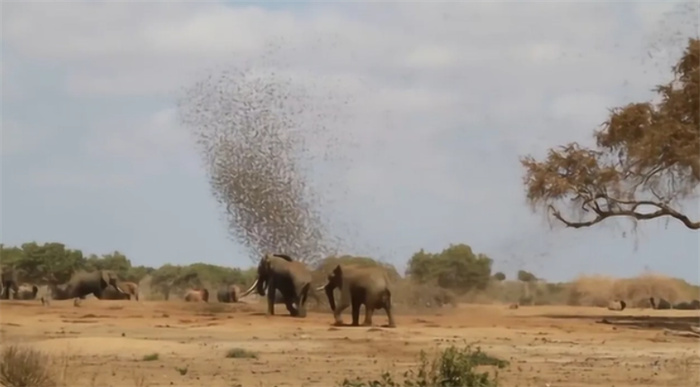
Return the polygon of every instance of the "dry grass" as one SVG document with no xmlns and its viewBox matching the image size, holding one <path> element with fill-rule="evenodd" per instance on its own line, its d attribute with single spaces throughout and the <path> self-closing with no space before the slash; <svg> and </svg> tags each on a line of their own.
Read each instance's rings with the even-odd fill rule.
<svg viewBox="0 0 700 387">
<path fill-rule="evenodd" d="M 648 298 L 653 296 L 666 299 L 672 303 L 700 299 L 700 287 L 692 285 L 682 280 L 652 273 L 646 273 L 640 276 L 629 278 L 616 278 L 598 275 L 577 277 L 574 281 L 566 283 L 549 283 L 545 282 L 525 283 L 513 280 L 492 281 L 485 290 L 474 291 L 458 296 L 449 290 L 430 284 L 416 284 L 409 279 L 403 278 L 393 280 L 391 285 L 393 305 L 397 313 L 417 313 L 436 308 L 453 306 L 458 302 L 482 304 L 559 305 L 605 307 L 611 299 L 624 299 L 630 307 L 649 308 Z M 330 311 L 324 292 L 316 292 L 312 289 L 309 293 L 307 311 L 324 312 Z M 210 299 L 210 303 L 196 305 L 200 313 L 208 313 L 213 314 L 227 312 L 232 310 L 230 306 L 220 304 Z M 321 271 L 315 271 L 316 281 L 314 285 L 322 282 Z M 265 303 L 265 298 L 260 297 L 258 301 Z M 178 299 L 175 295 L 171 295 L 170 300 Z"/>
<path fill-rule="evenodd" d="M 57 357 L 51 356 L 28 346 L 14 345 L 3 347 L 0 357 L 0 385 L 8 387 L 55 387 L 67 385 L 66 381 L 68 378 L 68 356 Z"/>
<path fill-rule="evenodd" d="M 540 282 L 527 284 L 522 282 L 514 281 L 493 282 L 484 291 L 467 293 L 460 301 L 485 304 L 494 303 L 529 305 L 560 305 L 605 307 L 611 299 L 621 299 L 626 301 L 630 307 L 650 308 L 648 300 L 651 296 L 664 298 L 672 302 L 687 301 L 700 298 L 700 287 L 692 285 L 680 279 L 652 273 L 646 273 L 640 276 L 629 278 L 616 278 L 598 275 L 588 276 L 580 276 L 570 283 L 552 283 Z"/>
<path fill-rule="evenodd" d="M 639 307 L 649 307 L 648 301 L 649 297 L 662 297 L 673 303 L 700 298 L 697 288 L 682 280 L 656 274 L 644 274 L 638 277 L 617 279 L 604 276 L 581 276 L 570 284 L 569 295 L 569 305 L 604 306 L 612 299 L 624 299 L 632 306 Z"/>
<path fill-rule="evenodd" d="M 482 304 L 557 305 L 605 307 L 611 299 L 621 299 L 626 301 L 630 307 L 649 308 L 648 297 L 661 297 L 673 303 L 700 299 L 700 287 L 692 285 L 680 279 L 652 273 L 646 273 L 640 276 L 629 278 L 616 278 L 605 276 L 581 276 L 568 283 L 548 283 L 544 282 L 528 283 L 516 281 L 494 281 L 484 290 L 471 292 L 459 297 L 444 289 L 434 286 L 413 284 L 406 280 L 401 280 L 394 284 L 393 293 L 394 303 L 400 311 L 416 311 L 422 309 L 454 304 L 456 301 Z"/>
</svg>

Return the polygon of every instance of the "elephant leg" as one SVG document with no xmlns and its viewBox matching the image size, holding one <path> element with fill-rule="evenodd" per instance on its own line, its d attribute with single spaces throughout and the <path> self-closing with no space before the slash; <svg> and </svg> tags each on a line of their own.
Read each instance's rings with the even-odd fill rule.
<svg viewBox="0 0 700 387">
<path fill-rule="evenodd" d="M 396 326 L 393 315 L 391 300 L 391 294 L 387 289 L 384 299 L 383 306 L 386 312 L 388 320 L 388 327 L 392 328 L 396 327 Z"/>
<path fill-rule="evenodd" d="M 359 318 L 361 302 L 354 299 L 352 301 L 352 326 L 359 326 Z"/>
<path fill-rule="evenodd" d="M 295 302 L 295 297 L 291 294 L 284 292 L 282 294 L 284 301 L 286 307 L 290 314 L 290 315 L 295 317 L 298 316 L 298 311 L 294 304 Z"/>
<path fill-rule="evenodd" d="M 310 284 L 306 284 L 302 289 L 297 300 L 298 316 L 301 317 L 306 317 L 306 303 L 310 286 Z"/>
<path fill-rule="evenodd" d="M 340 303 L 335 307 L 334 313 L 335 325 L 343 326 L 341 325 L 343 325 L 341 314 L 350 304 L 345 300 L 341 297 Z"/>
<path fill-rule="evenodd" d="M 363 326 L 372 326 L 372 317 L 374 310 L 373 306 L 372 308 L 369 303 L 365 303 L 365 318 L 363 324 Z"/>
<path fill-rule="evenodd" d="M 275 293 L 276 289 L 272 282 L 271 282 L 268 287 L 267 299 L 268 303 L 267 315 L 274 315 L 274 313 Z"/>
</svg>

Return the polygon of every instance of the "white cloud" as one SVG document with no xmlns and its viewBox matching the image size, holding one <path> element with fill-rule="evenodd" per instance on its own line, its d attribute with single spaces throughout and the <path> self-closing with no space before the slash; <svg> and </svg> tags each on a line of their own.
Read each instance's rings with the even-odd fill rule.
<svg viewBox="0 0 700 387">
<path fill-rule="evenodd" d="M 607 109 L 614 106 L 614 99 L 601 94 L 587 93 L 577 93 L 575 94 L 564 94 L 555 98 L 551 105 L 551 113 L 553 118 L 563 120 L 568 120 L 574 122 L 581 122 L 590 127 L 595 127 L 603 122 L 595 122 L 595 119 L 602 119 L 607 116 Z"/>
<path fill-rule="evenodd" d="M 155 112 L 143 121 L 136 119 L 124 119 L 119 121 L 96 123 L 95 128 L 83 144 L 84 149 L 90 158 L 107 158 L 119 163 L 127 163 L 134 174 L 149 175 L 166 172 L 170 168 L 196 173 L 199 161 L 194 152 L 188 132 L 178 124 L 175 108 L 167 108 Z"/>
<path fill-rule="evenodd" d="M 5 119 L 3 117 L 1 126 L 0 141 L 1 157 L 27 152 L 41 145 L 44 139 L 43 137 L 46 133 L 31 127 L 25 127 L 15 120 Z"/>
</svg>

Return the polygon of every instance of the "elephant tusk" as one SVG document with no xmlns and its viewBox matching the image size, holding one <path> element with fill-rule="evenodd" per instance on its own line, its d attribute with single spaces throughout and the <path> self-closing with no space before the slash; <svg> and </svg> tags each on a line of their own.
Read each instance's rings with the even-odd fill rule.
<svg viewBox="0 0 700 387">
<path fill-rule="evenodd" d="M 241 297 L 244 297 L 251 293 L 255 288 L 258 283 L 259 279 L 255 279 L 257 280 L 251 285 L 251 287 L 242 294 Z"/>
<path fill-rule="evenodd" d="M 120 287 L 116 287 L 117 290 L 121 293 L 127 293 L 123 291 Z"/>
<path fill-rule="evenodd" d="M 316 287 L 316 291 L 321 291 L 325 289 L 326 285 L 323 285 L 317 288 Z"/>
</svg>

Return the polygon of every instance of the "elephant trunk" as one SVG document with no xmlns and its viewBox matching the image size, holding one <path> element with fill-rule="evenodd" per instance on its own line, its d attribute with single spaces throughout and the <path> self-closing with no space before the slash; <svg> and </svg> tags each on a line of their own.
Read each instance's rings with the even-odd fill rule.
<svg viewBox="0 0 700 387">
<path fill-rule="evenodd" d="M 334 292 L 334 287 L 329 283 L 328 285 L 324 286 L 326 295 L 328 299 L 328 301 L 332 311 L 335 311 L 336 307 L 334 297 L 333 290 Z"/>
<path fill-rule="evenodd" d="M 261 296 L 265 296 L 266 292 L 265 291 L 267 283 L 266 279 L 262 279 L 261 281 L 260 278 L 257 282 L 257 286 L 256 287 L 257 293 Z"/>
<path fill-rule="evenodd" d="M 245 291 L 240 297 L 244 297 L 251 293 L 256 287 L 259 281 L 259 279 L 255 279 L 257 280 L 252 284 L 250 288 Z"/>
</svg>

